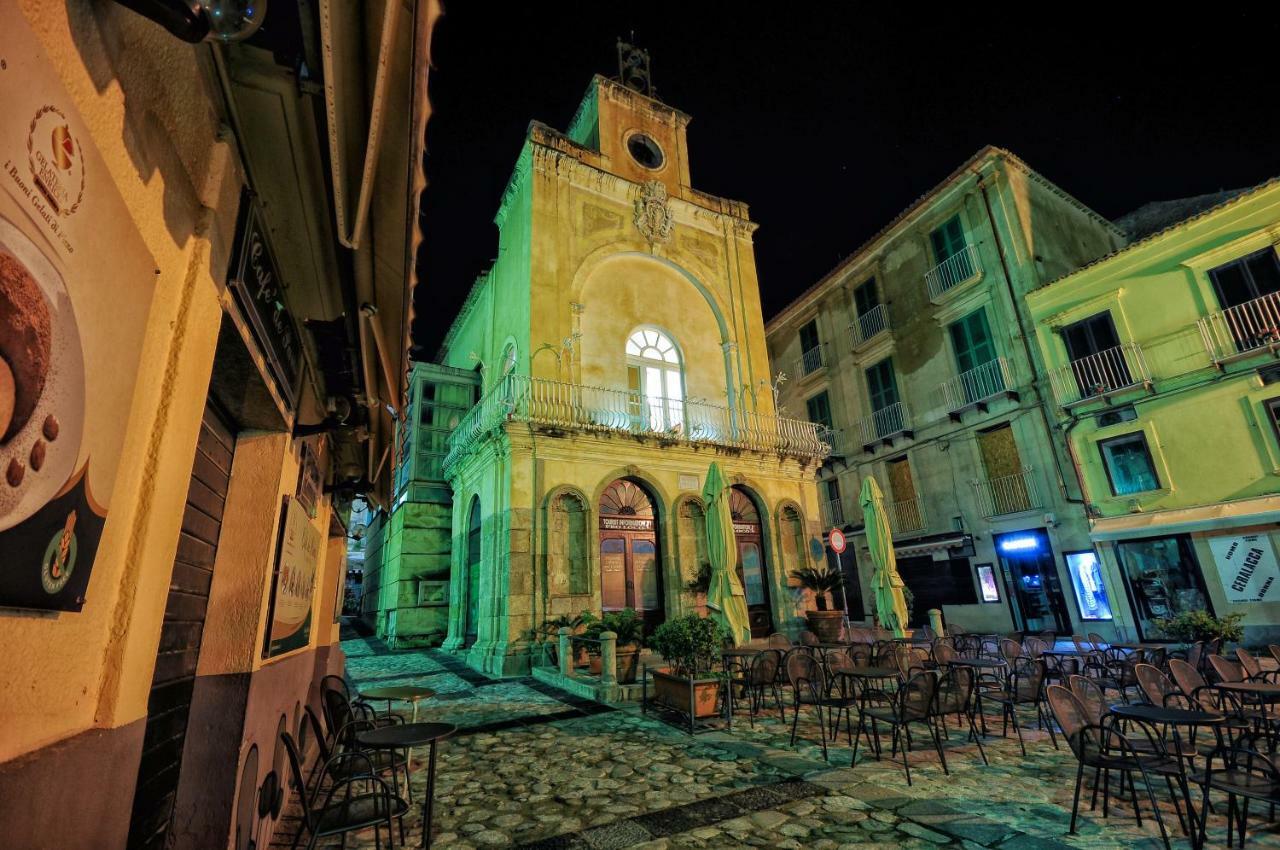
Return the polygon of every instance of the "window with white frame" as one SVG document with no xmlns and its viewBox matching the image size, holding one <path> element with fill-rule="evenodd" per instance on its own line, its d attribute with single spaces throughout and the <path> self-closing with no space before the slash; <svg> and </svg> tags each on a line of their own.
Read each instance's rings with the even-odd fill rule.
<svg viewBox="0 0 1280 850">
<path fill-rule="evenodd" d="M 629 388 L 640 403 L 633 413 L 648 430 L 667 431 L 680 427 L 684 419 L 684 392 L 681 357 L 673 341 L 662 332 L 652 328 L 641 328 L 632 333 L 626 344 Z"/>
</svg>

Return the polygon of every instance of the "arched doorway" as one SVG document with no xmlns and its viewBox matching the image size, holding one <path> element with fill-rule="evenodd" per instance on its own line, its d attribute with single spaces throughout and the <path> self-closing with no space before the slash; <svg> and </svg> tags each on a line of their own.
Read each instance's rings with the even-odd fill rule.
<svg viewBox="0 0 1280 850">
<path fill-rule="evenodd" d="M 745 490 L 736 485 L 730 490 L 730 507 L 737 546 L 737 571 L 744 588 L 753 638 L 765 637 L 773 632 L 773 628 L 768 587 L 768 580 L 762 541 L 761 519 L 755 502 Z"/>
<path fill-rule="evenodd" d="M 480 509 L 480 501 L 478 496 L 472 499 L 468 522 L 466 568 L 466 598 L 465 645 L 469 646 L 476 642 L 478 633 L 481 557 L 482 521 Z"/>
<path fill-rule="evenodd" d="M 664 620 L 662 585 L 656 545 L 656 515 L 652 499 L 639 485 L 629 479 L 617 479 L 606 488 L 600 499 L 600 549 L 602 610 L 606 612 L 632 608 L 644 618 L 647 635 Z"/>
</svg>

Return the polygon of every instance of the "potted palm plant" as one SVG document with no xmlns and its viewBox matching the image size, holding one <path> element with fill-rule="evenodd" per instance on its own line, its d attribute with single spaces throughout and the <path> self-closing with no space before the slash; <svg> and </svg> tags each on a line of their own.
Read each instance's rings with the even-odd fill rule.
<svg viewBox="0 0 1280 850">
<path fill-rule="evenodd" d="M 669 666 L 666 670 L 652 670 L 655 702 L 673 710 L 692 713 L 690 721 L 715 715 L 721 680 L 713 671 L 728 635 L 716 620 L 691 614 L 665 622 L 656 629 L 649 640 L 650 647 L 663 656 Z"/>
<path fill-rule="evenodd" d="M 813 593 L 817 610 L 808 611 L 806 616 L 810 630 L 824 643 L 835 643 L 839 641 L 840 633 L 843 623 L 844 612 L 838 609 L 832 610 L 828 608 L 827 594 L 843 587 L 843 578 L 840 572 L 825 564 L 821 568 L 807 567 L 793 571 L 789 574 L 804 587 Z"/>
<path fill-rule="evenodd" d="M 596 640 L 606 631 L 616 633 L 616 657 L 617 679 L 620 684 L 634 683 L 637 676 L 639 656 L 643 639 L 644 619 L 633 609 L 628 608 L 620 611 L 607 612 L 598 620 L 593 620 L 585 629 L 584 636 Z M 599 643 L 587 643 L 587 650 L 590 660 L 590 672 L 598 676 L 601 672 L 601 663 Z"/>
</svg>

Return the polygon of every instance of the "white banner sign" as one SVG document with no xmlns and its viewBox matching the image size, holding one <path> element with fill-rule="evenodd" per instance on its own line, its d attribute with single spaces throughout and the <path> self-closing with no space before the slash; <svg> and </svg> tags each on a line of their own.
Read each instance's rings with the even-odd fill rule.
<svg viewBox="0 0 1280 850">
<path fill-rule="evenodd" d="M 1228 603 L 1241 603 L 1280 599 L 1280 589 L 1277 585 L 1280 573 L 1273 547 L 1265 535 L 1217 536 L 1208 540 Z"/>
</svg>

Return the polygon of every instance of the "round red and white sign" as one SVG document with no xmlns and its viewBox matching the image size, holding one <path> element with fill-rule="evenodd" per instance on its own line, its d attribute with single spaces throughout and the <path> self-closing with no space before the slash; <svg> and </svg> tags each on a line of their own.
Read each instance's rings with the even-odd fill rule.
<svg viewBox="0 0 1280 850">
<path fill-rule="evenodd" d="M 846 548 L 846 539 L 844 534 L 839 528 L 832 528 L 829 533 L 829 543 L 830 547 L 836 554 L 840 554 L 844 552 Z"/>
</svg>

